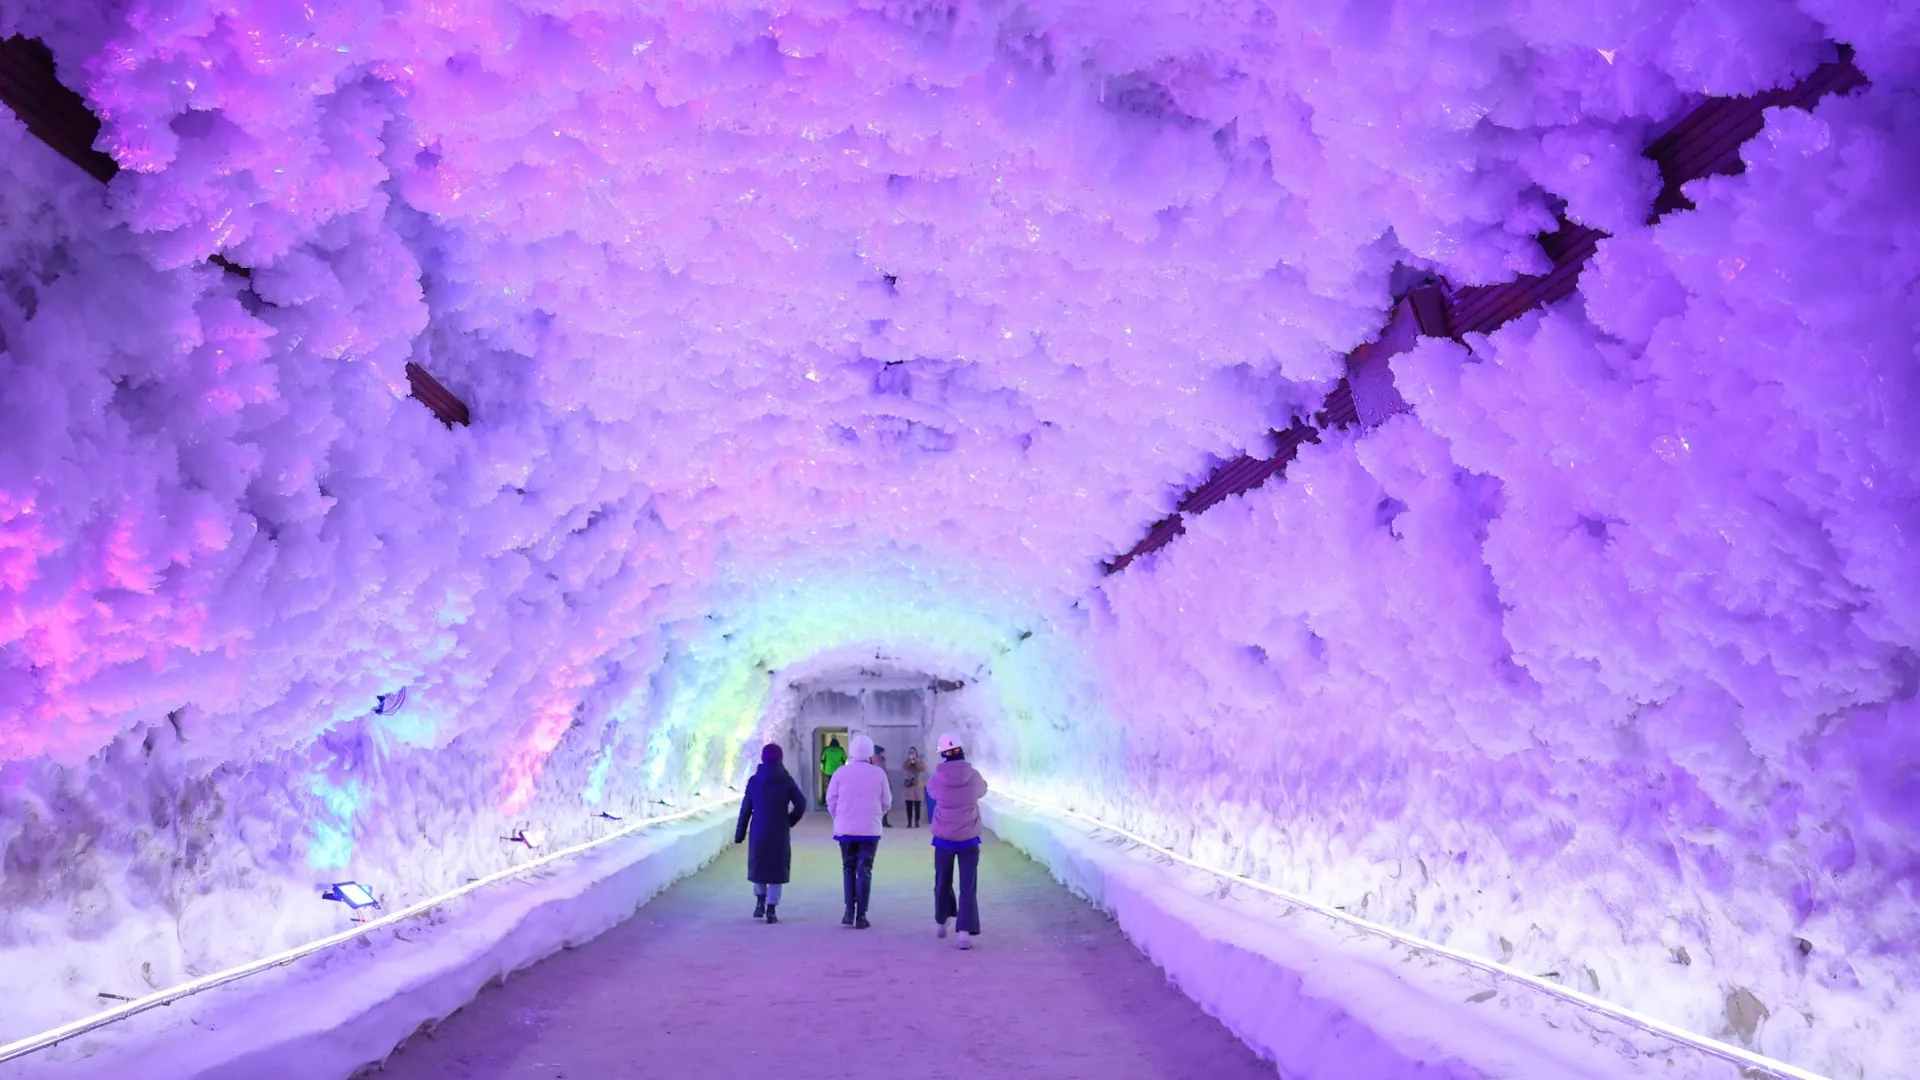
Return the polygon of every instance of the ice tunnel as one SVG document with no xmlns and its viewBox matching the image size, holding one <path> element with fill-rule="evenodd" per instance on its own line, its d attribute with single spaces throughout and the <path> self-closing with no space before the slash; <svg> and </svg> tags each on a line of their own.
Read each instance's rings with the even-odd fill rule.
<svg viewBox="0 0 1920 1080">
<path fill-rule="evenodd" d="M 1920 19 L 1914 0 L 405 0 L 0 0 L 0 1079 L 437 1077 L 1872 1078 L 1920 1072 Z M 777 922 L 747 915 L 760 841 L 736 845 L 739 808 L 773 745 L 803 799 Z M 846 929 L 858 841 L 822 797 L 878 774 L 891 803 L 872 865 L 872 924 Z M 953 795 L 931 834 L 902 805 L 947 771 L 946 734 L 987 784 L 976 848 Z M 936 937 L 935 873 L 978 860 L 978 934 Z M 871 741 L 886 760 L 828 763 Z"/>
</svg>

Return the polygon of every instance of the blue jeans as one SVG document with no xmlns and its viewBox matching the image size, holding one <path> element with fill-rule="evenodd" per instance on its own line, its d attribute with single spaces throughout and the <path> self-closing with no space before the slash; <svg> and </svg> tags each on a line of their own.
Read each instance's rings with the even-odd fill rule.
<svg viewBox="0 0 1920 1080">
<path fill-rule="evenodd" d="M 755 883 L 753 887 L 755 897 L 764 898 L 769 905 L 778 904 L 781 894 L 782 884 L 763 884 Z"/>
<path fill-rule="evenodd" d="M 860 918 L 867 914 L 871 887 L 872 869 L 877 853 L 879 840 L 840 840 L 843 869 L 843 896 L 847 908 L 854 910 Z"/>
<path fill-rule="evenodd" d="M 977 900 L 977 872 L 980 849 L 976 846 L 957 851 L 936 847 L 935 886 L 936 921 L 944 923 L 946 919 L 957 916 L 956 930 L 975 935 L 980 934 L 980 921 Z M 956 901 L 953 877 L 956 862 L 959 870 L 959 893 Z"/>
</svg>

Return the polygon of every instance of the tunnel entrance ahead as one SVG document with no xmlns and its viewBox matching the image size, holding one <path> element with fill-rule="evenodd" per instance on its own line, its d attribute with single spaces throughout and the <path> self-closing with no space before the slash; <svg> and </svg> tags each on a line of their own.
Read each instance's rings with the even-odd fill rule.
<svg viewBox="0 0 1920 1080">
<path fill-rule="evenodd" d="M 823 812 L 828 773 L 828 748 L 836 739 L 841 749 L 833 752 L 840 761 L 853 736 L 866 735 L 884 757 L 895 809 L 902 817 L 907 796 L 904 768 L 911 751 L 917 751 L 925 762 L 944 721 L 942 696 L 961 689 L 966 684 L 877 660 L 869 664 L 833 665 L 796 677 L 775 680 L 792 705 L 786 721 L 772 726 L 789 757 L 799 755 L 790 768 L 806 787 L 812 811 Z"/>
<path fill-rule="evenodd" d="M 795 833 L 793 874 L 776 927 L 755 922 L 740 846 L 644 906 L 635 917 L 585 946 L 559 954 L 486 991 L 431 1033 L 406 1042 L 377 1076 L 389 1080 L 436 1080 L 456 1076 L 488 1080 L 768 1080 L 867 1080 L 988 1080 L 1005 1077 L 1165 1080 L 1202 1076 L 1215 1080 L 1270 1080 L 1275 1071 L 1174 988 L 1107 918 L 1070 895 L 1037 864 L 989 837 L 981 862 L 983 936 L 967 953 L 933 936 L 930 853 L 925 832 L 888 834 L 876 865 L 871 930 L 842 928 L 838 852 L 825 819 L 810 816 Z"/>
</svg>

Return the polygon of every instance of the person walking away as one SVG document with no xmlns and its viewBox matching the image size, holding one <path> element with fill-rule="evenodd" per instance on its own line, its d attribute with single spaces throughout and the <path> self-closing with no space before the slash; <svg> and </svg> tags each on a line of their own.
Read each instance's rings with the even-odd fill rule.
<svg viewBox="0 0 1920 1080">
<path fill-rule="evenodd" d="M 827 801 L 834 825 L 834 838 L 841 845 L 845 910 L 841 924 L 861 929 L 869 928 L 868 912 L 873 865 L 877 852 L 884 813 L 891 807 L 890 783 L 883 769 L 874 762 L 876 752 L 870 738 L 862 734 L 852 738 L 852 760 L 837 770 L 829 786 Z"/>
<path fill-rule="evenodd" d="M 821 751 L 821 798 L 823 802 L 832 777 L 838 769 L 844 765 L 848 758 L 837 737 L 833 737 L 826 748 Z"/>
<path fill-rule="evenodd" d="M 903 783 L 908 829 L 918 827 L 922 806 L 922 777 L 926 770 L 916 747 L 910 747 L 903 765 Z"/>
<path fill-rule="evenodd" d="M 947 919 L 955 918 L 958 948 L 969 949 L 972 938 L 981 932 L 977 900 L 977 875 L 982 828 L 978 802 L 988 791 L 986 780 L 966 761 L 964 748 L 958 736 L 950 732 L 939 737 L 938 749 L 941 759 L 926 783 L 926 795 L 931 809 L 930 824 L 935 856 L 935 911 L 938 937 L 947 937 Z M 953 885 L 957 865 L 959 893 L 956 897 Z"/>
<path fill-rule="evenodd" d="M 782 747 L 769 742 L 762 749 L 761 764 L 747 784 L 736 828 L 735 844 L 751 839 L 748 849 L 748 879 L 753 883 L 756 900 L 754 915 L 769 924 L 778 923 L 777 909 L 783 885 L 789 881 L 791 864 L 791 828 L 803 819 L 808 805 L 802 790 L 783 765 Z"/>
<path fill-rule="evenodd" d="M 891 779 L 886 759 L 886 752 L 884 747 L 876 746 L 871 760 L 873 764 L 881 770 L 888 780 L 890 794 L 891 786 Z M 890 811 L 891 801 L 889 798 L 889 808 L 882 816 L 882 828 L 893 828 L 890 818 Z"/>
</svg>

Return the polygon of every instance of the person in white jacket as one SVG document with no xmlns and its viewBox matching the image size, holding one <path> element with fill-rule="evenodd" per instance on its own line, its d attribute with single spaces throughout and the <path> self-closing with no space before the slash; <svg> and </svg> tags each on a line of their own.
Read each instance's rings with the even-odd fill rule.
<svg viewBox="0 0 1920 1080">
<path fill-rule="evenodd" d="M 867 917 L 873 865 L 881 835 L 883 815 L 891 808 L 890 784 L 885 771 L 872 763 L 874 745 L 870 737 L 861 734 L 852 738 L 848 762 L 834 773 L 827 791 L 827 804 L 832 816 L 835 840 L 841 845 L 843 868 L 843 891 L 845 906 L 842 924 L 862 930 L 871 927 Z"/>
</svg>

